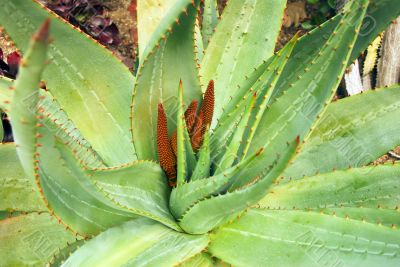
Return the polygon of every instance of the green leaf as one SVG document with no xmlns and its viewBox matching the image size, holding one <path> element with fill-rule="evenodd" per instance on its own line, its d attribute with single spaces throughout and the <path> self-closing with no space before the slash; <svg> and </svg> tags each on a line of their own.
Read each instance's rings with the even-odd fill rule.
<svg viewBox="0 0 400 267">
<path fill-rule="evenodd" d="M 351 52 L 351 48 L 356 40 L 357 34 L 369 2 L 365 0 L 362 1 L 351 1 L 346 6 L 346 11 L 341 18 L 341 22 L 335 30 L 336 34 L 330 36 L 326 42 L 319 51 L 317 56 L 310 59 L 313 63 L 305 67 L 303 63 L 299 66 L 303 69 L 293 75 L 298 75 L 298 78 L 286 77 L 287 79 L 291 79 L 291 88 L 271 105 L 270 109 L 265 112 L 260 122 L 261 127 L 257 129 L 248 153 L 253 153 L 261 147 L 266 147 L 270 152 L 271 157 L 283 149 L 286 145 L 286 140 L 292 140 L 298 135 L 302 141 L 313 128 L 314 123 L 319 119 L 320 114 L 324 111 L 334 94 L 343 74 Z M 265 157 L 264 165 L 269 165 L 273 158 Z M 296 58 L 294 51 L 291 56 Z M 281 77 L 285 77 L 283 73 Z"/>
<path fill-rule="evenodd" d="M 55 252 L 71 243 L 75 241 L 76 237 L 72 233 L 68 231 L 47 213 L 33 213 L 9 218 L 0 222 L 0 252 L 1 264 L 5 266 L 44 266 L 50 259 Z"/>
<path fill-rule="evenodd" d="M 204 7 L 203 11 L 201 32 L 202 34 L 203 44 L 204 48 L 207 48 L 208 44 L 210 41 L 213 35 L 219 19 L 218 5 L 217 0 L 205 0 L 204 3 Z"/>
<path fill-rule="evenodd" d="M 289 60 L 283 72 L 273 96 L 273 100 L 279 97 L 287 90 L 291 88 L 290 84 L 294 81 L 304 68 L 305 66 L 309 66 L 313 61 L 314 57 L 318 55 L 321 49 L 315 49 L 321 47 L 333 33 L 341 21 L 343 14 L 339 14 L 299 39 L 299 41 L 293 52 L 293 55 Z M 360 55 L 373 41 L 377 37 L 379 33 L 383 32 L 396 17 L 400 15 L 400 7 L 397 0 L 371 0 L 355 43 L 350 57 L 347 64 L 349 65 L 360 56 Z"/>
<path fill-rule="evenodd" d="M 51 35 L 53 39 L 49 53 L 51 61 L 43 75 L 46 85 L 70 118 L 94 148 L 108 164 L 116 165 L 129 162 L 135 159 L 134 151 L 129 132 L 130 123 L 129 116 L 129 101 L 134 82 L 134 78 L 126 66 L 106 49 L 82 33 L 72 28 L 70 24 L 58 18 L 55 14 L 48 11 L 34 0 L 18 0 L 12 1 L 0 0 L 0 24 L 25 55 L 29 38 L 46 18 L 52 18 Z M 12 21 L 10 17 L 15 18 L 19 23 Z"/>
<path fill-rule="evenodd" d="M 211 242 L 208 249 L 211 254 L 235 266 L 309 266 L 313 267 L 326 266 L 396 266 L 400 264 L 400 230 L 362 222 L 314 213 L 297 211 L 272 211 L 256 209 L 251 209 L 248 213 L 232 224 L 220 228 L 211 235 Z"/>
<path fill-rule="evenodd" d="M 189 135 L 185 121 L 184 111 L 183 94 L 183 86 L 181 81 L 179 85 L 178 94 L 178 101 L 177 124 L 177 186 L 184 184 L 191 175 L 196 165 L 196 158 L 194 152 L 193 152 Z"/>
<path fill-rule="evenodd" d="M 215 266 L 213 261 L 211 257 L 206 253 L 200 253 L 187 260 L 179 265 L 179 267 L 213 267 Z"/>
<path fill-rule="evenodd" d="M 167 186 L 167 180 L 163 171 L 158 164 L 152 162 L 140 161 L 122 167 L 96 170 L 89 172 L 90 177 L 101 190 L 115 203 L 119 206 L 135 214 L 153 219 L 179 231 L 180 229 L 169 211 L 168 203 L 169 195 L 169 190 Z"/>
<path fill-rule="evenodd" d="M 77 241 L 70 244 L 69 244 L 65 247 L 57 251 L 52 257 L 49 262 L 46 266 L 51 267 L 58 267 L 62 265 L 69 257 L 69 256 L 87 242 L 83 239 Z"/>
<path fill-rule="evenodd" d="M 28 51 L 23 58 L 23 63 L 19 70 L 18 78 L 15 83 L 15 91 L 13 95 L 10 112 L 9 113 L 13 130 L 14 139 L 17 146 L 17 151 L 22 165 L 29 178 L 33 180 L 34 174 L 34 165 L 33 161 L 37 136 L 37 125 L 38 121 L 36 111 L 39 99 L 37 93 L 47 57 L 49 38 L 48 34 L 50 21 L 46 21 L 31 40 Z M 5 9 L 1 8 L 0 14 Z"/>
<path fill-rule="evenodd" d="M 140 59 L 144 56 L 144 52 L 152 36 L 160 24 L 163 23 L 163 19 L 176 2 L 176 0 L 156 0 L 152 1 L 144 0 L 137 0 L 137 22 L 139 54 Z"/>
<path fill-rule="evenodd" d="M 41 121 L 48 129 L 64 142 L 68 142 L 73 150 L 76 150 L 76 155 L 82 162 L 85 165 L 92 168 L 105 166 L 105 164 L 98 154 L 93 149 L 90 143 L 85 139 L 72 121 L 68 117 L 64 110 L 60 106 L 57 100 L 53 97 L 49 91 L 39 89 L 34 92 L 24 100 L 24 104 L 29 110 L 29 112 L 36 112 L 36 108 L 41 113 L 43 118 Z M 5 104 L 2 108 L 9 109 L 9 105 L 14 94 L 13 86 L 13 81 L 5 78 L 0 77 L 0 98 L 4 97 Z M 40 98 L 36 106 L 36 98 Z"/>
<path fill-rule="evenodd" d="M 0 76 L 0 109 L 1 109 L 6 112 L 10 111 L 9 110 L 10 105 L 13 93 L 10 87 L 12 87 L 13 83 L 13 81 L 12 80 L 2 76 Z"/>
<path fill-rule="evenodd" d="M 68 147 L 52 136 L 48 129 L 44 127 L 39 127 L 39 133 L 41 136 L 37 148 L 35 169 L 37 169 L 35 175 L 37 183 L 49 209 L 53 213 L 70 229 L 75 233 L 84 236 L 89 236 L 94 235 L 111 227 L 136 217 L 135 215 L 122 209 L 110 201 L 93 183 L 81 168 L 78 162 Z"/>
<path fill-rule="evenodd" d="M 96 168 L 105 167 L 105 164 L 103 160 L 93 148 L 91 144 L 85 139 L 75 125 L 60 106 L 57 100 L 47 91 L 43 90 L 39 90 L 38 114 L 39 112 L 42 118 L 41 121 L 53 134 L 63 142 L 68 144 L 69 148 L 74 151 L 75 157 L 79 160 L 81 164 L 88 168 Z"/>
<path fill-rule="evenodd" d="M 399 4 L 397 0 L 371 0 L 361 29 L 350 58 L 349 64 L 353 63 L 354 60 L 359 57 L 362 52 L 366 50 L 369 45 L 374 41 L 376 37 L 386 29 L 391 23 L 394 20 L 400 15 L 400 8 Z"/>
<path fill-rule="evenodd" d="M 251 70 L 273 55 L 277 38 L 280 31 L 282 19 L 286 1 L 262 0 L 264 1 L 248 0 L 246 1 L 232 1 L 228 3 L 222 15 L 221 21 L 217 25 L 216 30 L 206 50 L 201 67 L 200 72 L 203 84 L 207 84 L 209 80 L 215 80 L 215 105 L 214 118 L 217 119 L 223 114 L 222 108 L 233 95 L 236 91 L 236 85 L 241 83 L 245 79 L 245 75 Z M 211 128 L 215 127 L 217 120 L 215 120 Z"/>
<path fill-rule="evenodd" d="M 345 169 L 350 166 L 357 167 L 363 166 L 373 161 L 391 149 L 400 145 L 400 135 L 399 137 L 400 125 L 397 123 L 393 123 L 400 115 L 400 86 L 393 86 L 395 87 L 376 90 L 357 95 L 340 100 L 329 105 L 325 113 L 316 127 L 312 134 L 303 147 L 301 152 L 284 174 L 286 178 L 296 179 L 300 178 L 304 175 L 308 176 L 313 175 L 318 172 L 321 173 L 329 172 L 333 169 Z"/>
<path fill-rule="evenodd" d="M 257 153 L 242 161 L 236 165 L 223 171 L 222 173 L 209 177 L 202 177 L 202 179 L 192 180 L 180 186 L 173 189 L 170 198 L 170 205 L 171 211 L 176 218 L 180 218 L 184 213 L 194 205 L 201 201 L 216 195 L 224 193 L 237 179 L 241 179 L 242 170 L 251 170 L 250 165 L 256 162 L 261 153 Z M 257 175 L 255 174 L 251 174 L 247 171 L 246 175 L 252 175 L 251 179 Z"/>
<path fill-rule="evenodd" d="M 234 182 L 229 191 L 222 195 L 211 196 L 195 204 L 187 210 L 182 216 L 179 221 L 181 228 L 187 232 L 193 234 L 200 234 L 205 233 L 226 222 L 233 219 L 247 208 L 255 204 L 265 196 L 269 187 L 285 168 L 294 155 L 298 145 L 298 140 L 288 145 L 286 149 L 282 151 L 282 155 L 278 155 L 274 164 L 262 173 L 258 173 L 254 176 L 246 177 L 250 181 L 246 184 L 242 184 L 241 177 Z M 254 160 L 257 161 L 259 157 Z"/>
<path fill-rule="evenodd" d="M 393 165 L 389 164 L 375 167 L 366 167 L 328 173 L 293 181 L 273 188 L 269 194 L 260 203 L 263 207 L 280 208 L 316 209 L 346 207 L 368 207 L 366 208 L 380 207 L 388 209 L 395 209 L 400 200 L 400 164 Z"/>
<path fill-rule="evenodd" d="M 208 237 L 205 235 L 190 235 L 176 232 L 156 222 L 144 218 L 128 222 L 120 226 L 109 229 L 92 240 L 88 242 L 71 256 L 64 264 L 63 267 L 72 266 L 173 266 L 188 259 L 202 251 L 208 245 Z"/>
<path fill-rule="evenodd" d="M 157 160 L 156 134 L 157 108 L 158 104 L 162 102 L 169 118 L 168 125 L 169 133 L 172 134 L 176 127 L 177 103 L 178 92 L 175 87 L 181 79 L 184 85 L 188 90 L 184 92 L 184 101 L 186 105 L 194 100 L 200 100 L 202 95 L 198 77 L 196 61 L 196 56 L 194 52 L 194 29 L 199 1 L 192 2 L 191 0 L 179 0 L 168 13 L 163 21 L 153 35 L 152 40 L 147 48 L 151 52 L 145 53 L 147 55 L 140 67 L 132 101 L 132 118 L 133 138 L 136 151 L 138 155 L 139 159 Z"/>
<path fill-rule="evenodd" d="M 203 141 L 203 142 L 199 152 L 198 153 L 198 160 L 196 166 L 190 179 L 188 180 L 193 181 L 194 181 L 206 178 L 208 178 L 210 174 L 211 161 L 210 154 L 210 147 L 209 143 L 210 135 L 209 130 L 208 128 L 204 134 Z"/>
<path fill-rule="evenodd" d="M 214 164 L 216 169 L 215 174 L 219 174 L 228 168 L 232 166 L 232 165 L 238 158 L 238 153 L 240 146 L 243 141 L 244 134 L 249 124 L 249 120 L 254 107 L 257 96 L 258 95 L 254 94 L 248 98 L 247 104 L 239 122 L 226 147 L 220 152 L 220 156 Z"/>
<path fill-rule="evenodd" d="M 4 137 L 4 131 L 3 124 L 1 116 L 2 116 L 2 112 L 0 108 L 0 144 Z"/>
<path fill-rule="evenodd" d="M 0 160 L 1 164 L 0 173 L 0 210 L 7 211 L 23 211 L 27 212 L 34 211 L 43 211 L 47 210 L 39 196 L 36 187 L 36 185 L 32 184 L 31 180 L 27 178 L 18 158 L 14 143 L 0 144 Z"/>
<path fill-rule="evenodd" d="M 238 154 L 240 159 L 246 155 L 254 135 L 255 131 L 259 125 L 263 113 L 269 108 L 268 103 L 278 78 L 295 45 L 298 37 L 296 35 L 283 49 L 255 69 L 238 88 L 232 98 L 224 108 L 224 112 L 218 122 L 218 124 L 211 137 L 212 144 L 211 149 L 214 160 L 218 157 L 228 144 L 232 135 L 236 130 L 238 124 L 246 105 L 246 98 L 252 93 L 257 95 L 256 109 L 252 112 L 244 138 L 245 142 L 241 146 Z"/>
</svg>

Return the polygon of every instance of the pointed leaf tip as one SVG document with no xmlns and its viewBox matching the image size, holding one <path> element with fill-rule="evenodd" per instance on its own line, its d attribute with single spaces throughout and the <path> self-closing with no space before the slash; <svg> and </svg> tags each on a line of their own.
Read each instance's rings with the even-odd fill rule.
<svg viewBox="0 0 400 267">
<path fill-rule="evenodd" d="M 263 147 L 261 148 L 256 152 L 256 156 L 258 156 L 262 153 L 264 152 L 264 148 Z"/>
<path fill-rule="evenodd" d="M 300 136 L 299 134 L 296 138 L 296 144 L 299 145 L 300 143 Z"/>
<path fill-rule="evenodd" d="M 49 31 L 51 20 L 50 18 L 49 18 L 45 20 L 45 21 L 41 26 L 37 32 L 34 36 L 34 39 L 40 42 L 47 42 L 49 39 Z"/>
</svg>

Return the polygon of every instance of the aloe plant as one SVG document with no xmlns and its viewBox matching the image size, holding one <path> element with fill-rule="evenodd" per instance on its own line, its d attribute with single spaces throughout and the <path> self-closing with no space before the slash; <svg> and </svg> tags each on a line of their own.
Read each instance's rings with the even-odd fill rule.
<svg viewBox="0 0 400 267">
<path fill-rule="evenodd" d="M 368 164 L 400 143 L 398 117 L 400 113 L 400 86 L 379 89 L 330 103 L 346 68 L 400 12 L 397 0 L 350 1 L 338 15 L 304 36 L 296 36 L 279 52 L 274 52 L 286 1 L 230 1 L 219 19 L 203 18 L 201 27 L 196 21 L 200 0 L 138 1 L 140 67 L 135 76 L 111 53 L 33 0 L 0 0 L 0 24 L 24 54 L 17 80 L 0 78 L 0 108 L 10 115 L 16 143 L 0 145 L 0 262 L 6 266 L 48 265 L 58 266 L 222 266 L 229 264 L 236 266 L 398 266 L 400 262 L 399 202 L 400 196 L 399 163 L 376 166 Z M 204 10 L 202 14 L 212 16 L 216 10 Z M 45 81 L 47 90 L 38 89 L 41 81 Z M 215 3 L 207 2 L 204 8 L 215 8 Z"/>
</svg>

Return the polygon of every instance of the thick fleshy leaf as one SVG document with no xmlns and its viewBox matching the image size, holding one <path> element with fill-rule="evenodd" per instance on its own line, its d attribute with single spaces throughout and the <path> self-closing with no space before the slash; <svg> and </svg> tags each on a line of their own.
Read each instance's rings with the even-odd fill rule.
<svg viewBox="0 0 400 267">
<path fill-rule="evenodd" d="M 191 258 L 180 264 L 178 265 L 181 267 L 215 267 L 214 263 L 212 259 L 209 254 L 203 253 L 199 253 L 201 254 L 196 255 Z"/>
<path fill-rule="evenodd" d="M 43 118 L 41 122 L 56 136 L 64 142 L 68 142 L 72 148 L 76 151 L 76 155 L 84 165 L 92 168 L 105 166 L 105 164 L 98 154 L 93 149 L 90 143 L 85 139 L 72 121 L 68 117 L 64 110 L 60 106 L 57 100 L 53 97 L 49 91 L 41 90 L 34 90 L 31 95 L 27 95 L 24 101 L 25 106 L 29 109 L 29 112 L 36 112 L 35 101 L 38 96 L 37 110 L 42 114 Z M 13 88 L 14 81 L 0 77 L 0 108 L 8 110 L 15 91 Z M 1 103 L 3 98 L 3 106 Z"/>
<path fill-rule="evenodd" d="M 10 111 L 9 110 L 9 107 L 11 102 L 13 93 L 12 94 L 12 89 L 9 88 L 12 87 L 13 83 L 13 81 L 12 80 L 2 76 L 0 76 L 0 109 L 1 109 L 6 112 Z"/>
<path fill-rule="evenodd" d="M 202 83 L 205 84 L 210 80 L 215 80 L 215 90 L 216 94 L 215 107 L 215 118 L 217 119 L 221 116 L 223 107 L 236 91 L 236 85 L 245 79 L 245 75 L 270 57 L 274 52 L 276 40 L 280 31 L 282 19 L 286 1 L 265 0 L 261 1 L 253 0 L 247 0 L 245 1 L 230 1 L 223 12 L 221 20 L 218 24 L 205 53 L 201 67 L 200 72 L 202 79 Z M 212 129 L 216 124 L 216 120 L 214 120 Z"/>
<path fill-rule="evenodd" d="M 179 0 L 168 13 L 153 35 L 152 39 L 147 48 L 150 52 L 146 53 L 146 58 L 142 60 L 142 64 L 139 70 L 132 102 L 132 131 L 135 148 L 140 159 L 157 160 L 156 133 L 158 103 L 162 102 L 166 111 L 168 118 L 168 127 L 170 136 L 175 129 L 176 123 L 178 90 L 176 90 L 180 78 L 187 89 L 184 92 L 184 101 L 187 105 L 194 100 L 201 100 L 201 90 L 198 77 L 196 61 L 196 56 L 194 52 L 194 28 L 199 1 L 183 0 Z"/>
<path fill-rule="evenodd" d="M 113 226 L 136 217 L 135 215 L 122 209 L 108 199 L 93 183 L 81 168 L 69 148 L 58 140 L 54 138 L 47 128 L 41 126 L 38 132 L 40 136 L 37 148 L 35 168 L 37 170 L 35 174 L 36 181 L 50 211 L 69 228 L 74 232 L 83 236 L 89 236 L 97 234 Z"/>
<path fill-rule="evenodd" d="M 173 189 L 170 198 L 170 208 L 175 217 L 179 218 L 189 209 L 200 201 L 205 200 L 210 197 L 224 193 L 236 180 L 241 179 L 241 170 L 251 170 L 251 164 L 254 164 L 261 153 L 256 153 L 256 154 L 242 161 L 236 165 L 223 171 L 222 173 L 209 177 L 201 177 L 201 179 L 196 180 L 192 180 L 180 186 Z M 258 175 L 249 171 L 245 175 L 249 175 L 253 178 Z"/>
<path fill-rule="evenodd" d="M 20 67 L 18 78 L 15 83 L 15 90 L 9 112 L 15 141 L 17 146 L 17 151 L 22 165 L 29 179 L 33 179 L 34 175 L 34 156 L 35 150 L 38 119 L 36 113 L 39 100 L 38 94 L 38 90 L 42 73 L 47 59 L 47 53 L 49 41 L 49 20 L 47 20 L 34 36 L 30 42 L 28 51 L 25 55 L 23 59 L 24 64 Z"/>
<path fill-rule="evenodd" d="M 27 212 L 34 211 L 43 211 L 47 210 L 39 196 L 35 184 L 33 184 L 31 180 L 27 178 L 18 158 L 15 146 L 12 142 L 8 144 L 0 144 L 0 160 L 1 164 L 0 173 L 0 210 L 5 211 L 23 211 Z"/>
<path fill-rule="evenodd" d="M 298 77 L 291 80 L 293 86 L 287 92 L 274 102 L 260 120 L 260 126 L 256 131 L 250 147 L 249 152 L 252 153 L 261 147 L 267 147 L 270 152 L 271 157 L 283 149 L 286 145 L 287 140 L 292 140 L 298 135 L 302 141 L 309 133 L 315 123 L 330 101 L 334 94 L 343 74 L 360 27 L 368 4 L 367 0 L 361 1 L 351 1 L 347 4 L 338 27 L 335 30 L 336 34 L 330 36 L 326 42 L 321 48 L 317 56 L 312 59 L 313 63 L 307 66 L 301 65 L 302 70 L 297 73 Z M 272 159 L 266 157 L 263 165 L 269 165 Z"/>
<path fill-rule="evenodd" d="M 205 233 L 233 219 L 247 208 L 253 205 L 263 198 L 267 193 L 269 187 L 286 167 L 294 155 L 298 144 L 298 139 L 294 142 L 288 144 L 287 148 L 281 151 L 281 155 L 277 155 L 275 162 L 263 173 L 257 173 L 249 182 L 245 184 L 237 181 L 241 179 L 240 175 L 233 183 L 225 194 L 215 196 L 211 196 L 195 204 L 186 211 L 179 220 L 180 227 L 189 233 L 196 234 Z M 259 157 L 256 157 L 255 161 L 256 163 Z"/>
<path fill-rule="evenodd" d="M 60 249 L 75 241 L 76 237 L 72 233 L 68 231 L 52 217 L 47 213 L 30 213 L 32 214 L 21 215 L 0 221 L 0 253 L 1 265 L 8 266 L 44 266 L 51 258 L 54 253 Z"/>
<path fill-rule="evenodd" d="M 91 178 L 100 189 L 114 202 L 119 206 L 129 211 L 138 215 L 147 217 L 160 222 L 179 231 L 179 227 L 170 213 L 168 205 L 169 191 L 166 178 L 164 172 L 159 165 L 153 162 L 139 161 L 128 165 L 116 168 L 94 170 L 89 172 Z"/>
<path fill-rule="evenodd" d="M 25 55 L 29 38 L 44 20 L 50 17 L 52 21 L 51 35 L 53 39 L 50 51 L 51 63 L 47 67 L 42 78 L 46 81 L 46 85 L 80 131 L 107 163 L 115 165 L 129 162 L 135 159 L 134 151 L 129 132 L 129 101 L 134 82 L 134 77 L 124 65 L 108 51 L 85 35 L 72 28 L 70 24 L 63 21 L 32 0 L 18 0 L 12 1 L 0 0 L 0 25 L 5 28 L 8 33 Z M 16 20 L 9 20 L 12 16 Z"/>
<path fill-rule="evenodd" d="M 218 6 L 217 0 L 205 0 L 204 3 L 204 8 L 203 8 L 201 33 L 203 41 L 203 44 L 204 48 L 207 48 L 209 42 L 214 33 L 216 27 L 219 19 Z"/>
<path fill-rule="evenodd" d="M 293 52 L 293 55 L 289 60 L 286 67 L 283 72 L 280 80 L 278 81 L 277 88 L 274 93 L 272 101 L 274 100 L 283 94 L 283 92 L 291 88 L 290 84 L 294 81 L 304 68 L 304 66 L 309 66 L 320 51 L 319 47 L 332 35 L 339 24 L 343 14 L 339 14 L 301 38 Z M 383 32 L 396 17 L 400 15 L 400 6 L 397 0 L 371 0 L 367 10 L 367 14 L 364 18 L 363 23 L 359 33 L 347 65 L 350 65 L 370 45 L 379 33 Z"/>
<path fill-rule="evenodd" d="M 387 165 L 366 167 L 333 172 L 305 178 L 274 187 L 271 191 L 260 203 L 264 207 L 290 209 L 294 208 L 303 209 L 315 209 L 347 207 L 365 207 L 369 208 L 378 207 L 395 210 L 400 201 L 400 164 L 389 164 Z"/>
<path fill-rule="evenodd" d="M 61 249 L 55 252 L 55 253 L 47 264 L 46 266 L 51 267 L 58 267 L 62 265 L 69 257 L 69 256 L 77 250 L 83 245 L 86 243 L 86 240 L 82 239 L 69 244 Z"/>
<path fill-rule="evenodd" d="M 164 18 L 168 12 L 173 6 L 176 0 L 155 0 L 151 1 L 145 0 L 137 0 L 137 17 L 138 23 L 137 27 L 138 31 L 139 51 L 139 58 L 145 55 L 143 54 L 153 34 L 156 30 L 160 23 L 162 23 Z"/>
<path fill-rule="evenodd" d="M 4 136 L 4 132 L 3 123 L 0 117 L 0 141 L 1 142 L 3 140 Z M 0 108 L 0 116 L 1 116 L 2 111 L 1 110 Z"/>
<path fill-rule="evenodd" d="M 373 161 L 391 149 L 400 145 L 400 124 L 394 123 L 400 116 L 400 86 L 395 86 L 392 88 L 387 88 L 371 91 L 343 99 L 329 105 L 321 120 L 303 147 L 301 152 L 284 174 L 286 178 L 296 179 L 305 176 L 313 175 L 318 172 L 321 173 L 329 172 L 333 169 L 345 169 L 350 166 L 357 167 L 363 166 Z"/>
<path fill-rule="evenodd" d="M 217 230 L 211 236 L 211 242 L 208 249 L 211 254 L 235 266 L 364 266 L 398 266 L 400 262 L 400 231 L 395 228 L 383 227 L 377 224 L 364 223 L 360 221 L 342 218 L 310 212 L 292 211 L 273 211 L 258 209 L 252 209 L 233 224 L 227 225 Z"/>
<path fill-rule="evenodd" d="M 109 229 L 85 244 L 66 261 L 62 266 L 135 266 L 174 266 L 184 261 L 201 252 L 208 245 L 208 237 L 205 235 L 190 235 L 176 232 L 156 222 L 144 218 L 129 222 L 120 226 Z"/>
<path fill-rule="evenodd" d="M 296 43 L 298 37 L 296 35 L 286 46 L 273 56 L 255 69 L 240 86 L 224 108 L 224 112 L 218 121 L 218 124 L 211 137 L 211 147 L 212 158 L 219 158 L 221 153 L 225 150 L 231 139 L 234 133 L 238 131 L 238 125 L 243 112 L 247 103 L 246 100 L 253 94 L 257 95 L 256 107 L 252 112 L 249 122 L 246 126 L 246 129 L 238 155 L 239 158 L 243 158 L 246 155 L 256 130 L 265 111 L 269 108 L 268 104 L 276 83 Z"/>
</svg>

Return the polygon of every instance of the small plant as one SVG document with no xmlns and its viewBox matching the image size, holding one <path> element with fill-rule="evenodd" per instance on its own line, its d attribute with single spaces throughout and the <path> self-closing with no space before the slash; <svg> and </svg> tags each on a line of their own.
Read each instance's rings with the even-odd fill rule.
<svg viewBox="0 0 400 267">
<path fill-rule="evenodd" d="M 120 44 L 119 31 L 117 27 L 110 18 L 104 17 L 104 15 L 106 8 L 103 1 L 91 0 L 54 0 L 48 2 L 48 7 L 59 15 L 67 20 L 74 25 L 78 27 L 105 45 L 113 46 L 117 46 Z"/>
<path fill-rule="evenodd" d="M 323 23 L 334 15 L 336 10 L 336 1 L 334 0 L 307 0 L 307 2 L 310 6 L 311 8 L 315 10 L 314 14 L 313 15 L 310 19 L 306 21 L 301 24 L 304 29 L 309 30 L 314 28 Z"/>
<path fill-rule="evenodd" d="M 40 265 L 63 266 L 223 266 L 227 263 L 236 266 L 398 266 L 400 262 L 399 202 L 400 196 L 400 164 L 368 166 L 375 159 L 400 144 L 398 124 L 393 124 L 400 114 L 400 87 L 384 88 L 330 103 L 346 68 L 400 12 L 397 0 L 373 1 L 349 1 L 339 14 L 304 36 L 296 36 L 278 52 L 274 52 L 286 1 L 230 1 L 218 21 L 215 1 L 205 0 L 201 27 L 197 22 L 200 0 L 160 1 L 137 1 L 139 68 L 135 76 L 114 56 L 90 38 L 73 28 L 35 1 L 17 0 L 0 0 L 0 24 L 24 54 L 17 80 L 0 78 L 0 108 L 10 115 L 16 144 L 1 145 L 0 192 L 0 261 L 5 266 Z M 21 24 L 10 21 L 11 14 L 20 19 Z M 47 90 L 38 89 L 41 81 L 45 81 Z"/>
</svg>

